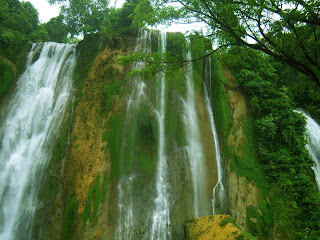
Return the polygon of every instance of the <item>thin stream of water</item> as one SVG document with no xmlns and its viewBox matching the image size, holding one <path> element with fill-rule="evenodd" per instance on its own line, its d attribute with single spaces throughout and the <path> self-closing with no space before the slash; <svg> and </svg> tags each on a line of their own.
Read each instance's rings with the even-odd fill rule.
<svg viewBox="0 0 320 240">
<path fill-rule="evenodd" d="M 167 165 L 165 153 L 165 86 L 165 74 L 166 73 L 162 72 L 158 75 L 157 80 L 161 82 L 160 84 L 161 88 L 157 93 L 158 102 L 160 103 L 156 112 L 159 129 L 158 157 L 156 179 L 156 186 L 157 196 L 155 200 L 155 207 L 153 213 L 152 221 L 151 240 L 163 240 L 170 239 L 170 209 L 167 175 Z M 161 50 L 162 54 L 166 52 L 166 33 L 161 31 Z"/>
</svg>

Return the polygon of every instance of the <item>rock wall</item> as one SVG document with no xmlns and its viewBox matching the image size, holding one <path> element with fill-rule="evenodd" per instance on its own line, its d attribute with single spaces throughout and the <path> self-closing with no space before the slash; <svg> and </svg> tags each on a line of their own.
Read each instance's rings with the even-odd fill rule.
<svg viewBox="0 0 320 240">
<path fill-rule="evenodd" d="M 99 54 L 86 62 L 89 70 L 87 77 L 80 72 L 80 80 L 76 78 L 76 91 L 74 100 L 64 127 L 61 132 L 60 137 L 55 144 L 52 160 L 49 166 L 48 174 L 40 197 L 45 198 L 47 206 L 44 216 L 39 215 L 38 219 L 42 219 L 46 223 L 41 231 L 44 239 L 74 239 L 78 240 L 85 239 L 113 239 L 114 227 L 114 207 L 111 203 L 114 191 L 111 176 L 111 161 L 108 149 L 108 144 L 104 138 L 107 124 L 114 112 L 120 111 L 122 103 L 118 95 L 107 96 L 106 86 L 115 82 L 126 80 L 129 69 L 117 63 L 118 56 L 129 55 L 133 50 L 136 37 L 127 37 L 125 41 L 111 48 L 107 46 L 102 50 L 95 46 Z M 99 44 L 99 36 L 91 36 L 88 41 L 84 43 L 80 51 L 80 60 L 84 62 L 86 58 L 84 50 L 91 44 Z M 110 108 L 106 110 L 106 102 L 108 97 L 113 100 Z M 51 187 L 53 196 L 48 199 L 45 195 Z M 75 73 L 76 77 L 82 69 L 78 67 Z"/>
<path fill-rule="evenodd" d="M 226 161 L 226 174 L 228 201 L 229 208 L 231 216 L 234 218 L 236 223 L 246 231 L 248 231 L 248 224 L 247 207 L 252 206 L 258 208 L 260 197 L 260 191 L 253 183 L 243 176 L 238 176 L 236 172 L 231 169 L 232 156 Z M 232 123 L 227 139 L 228 144 L 231 148 L 231 152 L 239 157 L 243 154 L 241 151 L 241 145 L 246 144 L 246 136 L 243 129 L 243 121 L 248 115 L 248 110 L 244 96 L 237 88 L 232 75 L 227 69 L 223 69 L 223 74 L 227 81 L 226 88 L 226 94 L 231 115 Z"/>
</svg>

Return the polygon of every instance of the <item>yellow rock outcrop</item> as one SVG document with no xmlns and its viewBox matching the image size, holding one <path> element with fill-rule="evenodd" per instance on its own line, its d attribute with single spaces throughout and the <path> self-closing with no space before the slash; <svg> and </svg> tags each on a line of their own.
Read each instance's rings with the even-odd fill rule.
<svg viewBox="0 0 320 240">
<path fill-rule="evenodd" d="M 210 215 L 212 216 L 198 217 L 199 218 L 193 217 L 188 219 L 185 223 L 185 232 L 186 240 L 236 240 L 255 239 L 244 235 L 242 231 L 235 225 L 232 217 L 228 215 Z"/>
</svg>

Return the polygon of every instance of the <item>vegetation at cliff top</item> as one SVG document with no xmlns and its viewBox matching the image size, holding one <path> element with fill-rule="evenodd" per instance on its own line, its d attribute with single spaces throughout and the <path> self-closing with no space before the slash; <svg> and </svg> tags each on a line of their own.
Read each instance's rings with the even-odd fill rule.
<svg viewBox="0 0 320 240">
<path fill-rule="evenodd" d="M 180 20 L 185 22 L 196 21 L 201 21 L 207 24 L 209 32 L 208 36 L 220 46 L 245 46 L 265 53 L 280 61 L 285 62 L 298 71 L 306 75 L 320 86 L 320 74 L 319 70 L 320 64 L 319 57 L 320 17 L 319 13 L 320 5 L 319 1 L 315 0 L 306 1 L 292 0 L 282 0 L 278 1 L 270 0 L 238 1 L 227 1 L 215 0 L 211 1 L 201 0 L 163 0 L 159 1 L 151 0 L 141 0 L 135 12 L 135 22 L 141 26 L 148 24 L 166 23 L 168 21 Z"/>
<path fill-rule="evenodd" d="M 253 131 L 247 129 L 248 139 L 256 144 L 248 147 L 249 156 L 254 150 L 259 157 L 233 159 L 239 174 L 255 181 L 259 187 L 270 190 L 267 197 L 275 201 L 269 205 L 266 201 L 262 201 L 260 209 L 264 209 L 264 215 L 260 219 L 256 210 L 250 207 L 247 209 L 250 216 L 254 216 L 264 223 L 259 229 L 249 225 L 252 231 L 261 236 L 270 230 L 270 221 L 274 223 L 278 221 L 280 229 L 291 239 L 316 239 L 320 231 L 320 214 L 319 207 L 320 197 L 315 185 L 313 172 L 311 168 L 313 164 L 305 148 L 305 118 L 292 110 L 298 107 L 307 109 L 320 120 L 320 56 L 320 29 L 320 2 L 315 0 L 305 1 L 292 0 L 214 1 L 198 0 L 159 1 L 149 0 L 127 0 L 121 9 L 108 8 L 108 1 L 104 0 L 93 1 L 59 0 L 50 0 L 51 3 L 63 3 L 60 15 L 44 24 L 39 23 L 37 10 L 30 3 L 17 0 L 0 0 L 0 98 L 8 93 L 25 60 L 22 56 L 31 42 L 45 41 L 70 42 L 79 34 L 88 34 L 99 33 L 101 46 L 115 44 L 123 34 L 134 34 L 138 27 L 181 19 L 188 21 L 195 19 L 205 22 L 209 28 L 208 43 L 216 42 L 219 47 L 224 46 L 226 50 L 220 52 L 218 56 L 223 64 L 232 70 L 237 82 L 237 87 L 245 93 L 249 101 L 251 118 L 247 121 L 253 122 Z M 123 120 L 121 114 L 111 117 L 104 137 L 108 142 L 111 158 L 120 158 L 120 146 Z M 220 128 L 220 136 L 225 142 L 231 122 L 224 93 L 224 83 L 220 81 L 213 95 L 223 97 L 219 103 L 213 103 L 215 112 L 221 113 L 217 123 Z M 79 84 L 88 73 L 93 60 L 100 48 L 91 42 L 90 48 L 85 49 L 86 40 L 77 47 L 83 52 L 75 77 Z M 68 239 L 77 214 L 78 204 L 69 188 L 66 201 L 64 239 Z M 180 50 L 186 48 L 186 44 L 177 44 L 180 36 L 170 36 L 176 40 L 169 43 L 177 47 L 165 56 L 169 68 L 179 66 L 186 63 L 172 63 L 178 58 L 182 59 Z M 126 58 L 130 61 L 144 58 L 157 64 L 146 73 L 146 78 L 162 68 L 158 65 L 163 56 L 133 56 Z M 106 111 L 110 111 L 114 95 L 119 94 L 120 84 L 106 86 Z M 252 158 L 259 160 L 268 181 L 266 184 L 251 172 L 253 165 Z M 61 151 L 57 161 L 64 157 L 66 144 L 65 140 L 66 136 L 62 134 Z M 122 162 L 112 168 L 112 177 L 119 176 Z M 142 169 L 149 173 L 153 166 L 145 165 L 145 159 L 141 159 Z M 83 223 L 96 214 L 96 204 L 92 215 L 83 214 Z M 142 124 L 150 135 L 153 125 L 149 122 Z M 88 211 L 93 196 L 91 192 L 88 197 Z M 141 149 L 147 151 L 155 151 L 142 145 Z M 57 183 L 51 182 L 53 192 Z M 171 2 L 178 2 L 180 5 L 170 5 Z M 172 113 L 172 122 L 177 117 Z M 183 87 L 170 83 L 176 86 L 182 91 Z M 48 198 L 52 198 L 52 193 L 48 192 Z M 267 193 L 263 192 L 262 197 L 266 198 Z M 196 85 L 199 91 L 201 82 Z M 219 68 L 215 75 L 221 74 Z M 201 74 L 200 64 L 197 71 Z M 174 133 L 182 138 L 180 133 Z M 152 153 L 148 158 L 153 158 Z"/>
</svg>

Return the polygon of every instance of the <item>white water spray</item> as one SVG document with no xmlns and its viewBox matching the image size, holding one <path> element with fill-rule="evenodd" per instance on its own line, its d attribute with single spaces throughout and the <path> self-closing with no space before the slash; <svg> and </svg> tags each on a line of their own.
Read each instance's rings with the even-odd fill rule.
<svg viewBox="0 0 320 240">
<path fill-rule="evenodd" d="M 133 182 L 134 178 L 131 174 L 130 176 L 122 176 L 118 184 L 118 224 L 116 234 L 117 240 L 129 240 L 134 238 L 133 234 L 134 230 L 135 222 L 134 220 L 135 218 L 133 196 Z M 133 112 L 137 111 L 141 103 L 146 95 L 144 91 L 146 86 L 140 77 L 133 77 L 130 88 L 132 88 L 132 91 L 129 97 L 127 105 L 126 116 L 126 120 L 125 127 L 129 126 L 133 116 L 134 116 Z M 150 31 L 146 31 L 140 30 L 138 35 L 135 50 L 135 54 L 141 51 L 150 52 L 151 50 L 151 38 Z M 142 70 L 145 66 L 145 61 L 137 61 L 133 63 L 132 70 Z M 122 140 L 123 144 L 122 148 L 122 152 L 125 151 L 126 137 L 128 137 L 124 135 Z"/>
<path fill-rule="evenodd" d="M 133 207 L 133 183 L 134 177 L 135 176 L 131 175 L 130 176 L 126 176 L 121 179 L 118 185 L 118 196 L 119 200 L 118 208 L 120 219 L 119 217 L 118 230 L 118 239 L 132 239 L 132 231 L 128 231 L 133 228 L 134 224 Z"/>
<path fill-rule="evenodd" d="M 162 83 L 160 84 L 161 88 L 160 91 L 157 91 L 157 97 L 159 105 L 156 111 L 157 121 L 158 119 L 159 131 L 158 158 L 157 170 L 156 177 L 156 184 L 157 196 L 155 200 L 155 208 L 153 214 L 152 221 L 151 240 L 163 240 L 170 239 L 170 214 L 168 190 L 167 173 L 167 163 L 165 153 L 165 73 L 161 72 L 156 79 Z M 161 31 L 161 49 L 162 53 L 166 53 L 166 33 Z"/>
<path fill-rule="evenodd" d="M 187 79 L 187 93 L 186 100 L 183 100 L 184 108 L 184 114 L 183 119 L 185 124 L 186 136 L 188 144 L 186 148 L 188 155 L 189 166 L 191 174 L 193 189 L 193 194 L 194 216 L 198 217 L 201 216 L 207 215 L 208 205 L 207 187 L 208 187 L 206 179 L 207 175 L 204 159 L 202 146 L 200 136 L 200 132 L 197 113 L 195 103 L 195 99 L 193 79 L 193 72 L 192 65 L 190 62 L 187 66 L 186 81 Z M 192 59 L 191 54 L 191 50 L 187 52 L 186 60 L 189 61 Z"/>
<path fill-rule="evenodd" d="M 64 113 L 66 104 L 69 98 L 72 87 L 72 74 L 75 63 L 75 45 L 52 43 L 44 43 L 39 57 L 34 63 L 32 62 L 41 46 L 34 44 L 31 51 L 28 56 L 26 70 L 19 80 L 17 90 L 13 95 L 7 107 L 4 120 L 0 128 L 0 137 L 1 141 L 0 152 L 0 239 L 31 239 L 32 227 L 34 214 L 37 207 L 37 196 L 41 181 L 41 177 L 44 169 L 50 157 L 50 153 L 51 145 L 59 125 L 59 121 Z"/>
<path fill-rule="evenodd" d="M 320 127 L 316 121 L 312 119 L 309 115 L 304 112 L 299 110 L 298 112 L 302 113 L 306 118 L 307 119 L 307 123 L 306 127 L 307 131 L 307 137 L 306 135 L 307 142 L 306 147 L 309 152 L 310 156 L 311 156 L 315 163 L 315 166 L 313 167 L 315 174 L 318 187 L 320 190 Z"/>
</svg>

